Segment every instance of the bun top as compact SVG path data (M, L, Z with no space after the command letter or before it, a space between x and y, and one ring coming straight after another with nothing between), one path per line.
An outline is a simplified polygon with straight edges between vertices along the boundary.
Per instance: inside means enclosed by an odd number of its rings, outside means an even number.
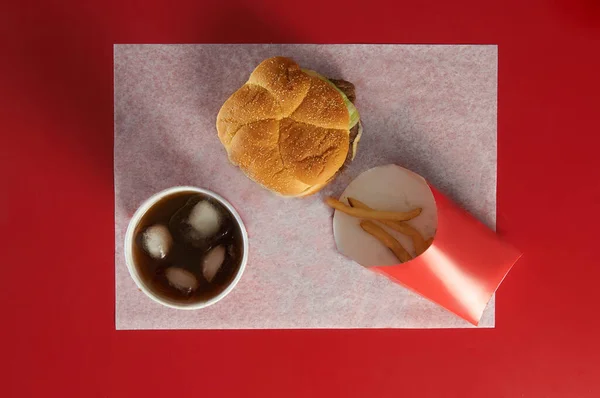
M345 161L349 148L349 113L341 94L327 82L318 77L305 74L293 60L282 57L274 57L261 62L252 73L248 81L225 102L217 115L217 129L219 138L227 151L230 161L241 168L248 177L267 188L284 196L301 196L316 192L332 179Z

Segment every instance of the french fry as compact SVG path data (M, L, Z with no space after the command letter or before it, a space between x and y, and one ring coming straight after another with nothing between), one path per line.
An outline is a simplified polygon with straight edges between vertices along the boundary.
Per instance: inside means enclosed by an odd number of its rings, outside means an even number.
M362 221L360 225L362 229L377 239L392 251L399 260L403 263L408 261L412 259L410 255L402 246L397 240L382 228L377 225L371 221Z
M399 221L379 220L381 223L394 230L410 237L412 241L417 255L422 254L427 248L426 242L420 233L414 228L405 222ZM348 201L353 208L369 210L373 210L368 206L364 203L356 199L352 198L348 198Z
M357 218L377 220L405 221L416 217L421 213L422 209L418 208L412 210L408 212L380 211L357 208L350 207L335 199L330 197L328 197L325 201L327 205L335 209Z

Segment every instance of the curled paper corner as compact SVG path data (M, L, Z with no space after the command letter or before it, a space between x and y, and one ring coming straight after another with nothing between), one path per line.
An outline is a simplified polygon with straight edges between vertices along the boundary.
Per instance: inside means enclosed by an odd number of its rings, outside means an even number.
M435 233L435 238L427 250L406 263L398 264L388 249L361 230L356 220L349 220L350 216L336 211L334 217L334 232L338 249L345 255L373 271L382 274L477 326L488 302L514 264L523 255L504 241L478 220L447 198L414 172L395 165L387 165L368 170L357 177L341 195L342 200L350 196L363 201L374 208L386 210L406 211L415 206L423 207L424 220L412 219L411 223L426 239ZM415 251L407 237L395 235L408 250ZM414 196L403 199L402 191ZM419 176L419 187L414 176Z

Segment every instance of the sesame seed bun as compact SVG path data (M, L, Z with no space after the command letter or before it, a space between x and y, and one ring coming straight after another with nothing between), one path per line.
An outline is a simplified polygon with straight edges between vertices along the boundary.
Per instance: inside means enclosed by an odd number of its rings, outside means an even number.
M317 77L306 74L293 60L282 57L274 57L261 62L250 76L249 80L226 101L218 113L216 125L219 137L228 154L230 161L241 169L248 177L270 190L284 196L304 196L317 192L329 182L343 165L349 150L349 113L342 96L332 85Z

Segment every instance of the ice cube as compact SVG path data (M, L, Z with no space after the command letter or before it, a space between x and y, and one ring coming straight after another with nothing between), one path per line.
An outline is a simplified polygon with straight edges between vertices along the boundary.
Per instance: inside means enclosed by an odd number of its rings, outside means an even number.
M142 244L143 248L152 258L159 259L165 258L168 254L172 246L173 240L168 228L163 225L154 225L147 228L142 235Z
M223 245L219 245L209 251L207 255L204 257L202 269L203 275L208 282L212 281L224 262L225 258L226 250Z
M195 275L189 271L182 268L176 267L171 267L166 269L165 274L168 281L170 285L184 293L188 294L193 292L197 289L199 284L197 279Z
M221 215L218 209L208 201L202 200L192 208L187 221L200 238L207 238L213 236L218 232L221 225Z
M231 233L231 228L225 221L227 216L215 205L211 201L204 199L198 195L190 198L183 207L176 211L169 221L169 228L175 241L187 244L199 249L205 250L217 244L224 238Z

